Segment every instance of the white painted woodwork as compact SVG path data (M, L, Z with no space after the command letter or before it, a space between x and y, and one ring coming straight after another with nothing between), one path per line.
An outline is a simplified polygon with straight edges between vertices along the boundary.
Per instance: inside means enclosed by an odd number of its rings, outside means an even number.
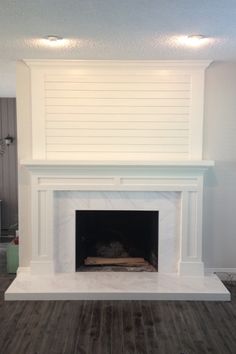
M19 135L20 158L29 160L21 161L20 172L20 228L22 236L21 247L21 266L29 267L33 274L45 274L55 271L56 236L55 203L55 195L67 191L73 196L80 191L125 193L136 192L158 192L167 194L178 193L181 201L179 221L177 233L180 247L179 253L178 271L180 275L202 275L204 269L202 261L202 196L204 171L214 163L202 160L202 135L204 80L204 70L208 63L204 62L114 61L53 61L28 61L21 65L19 76L24 90L19 90L19 117L21 131ZM71 233L70 238L75 240L75 235ZM27 79L24 87L23 77Z
M55 193L62 191L69 191L75 194L80 191L100 191L145 192L179 192L181 197L181 207L178 227L176 231L179 236L180 249L179 253L178 274L183 275L203 275L204 269L202 258L202 209L203 175L208 168L213 165L213 161L182 161L157 163L153 161L148 165L147 161L140 163L130 162L125 160L118 163L112 162L105 163L104 161L97 162L69 161L64 162L56 161L24 160L21 167L29 171L31 178L32 214L32 256L30 267L32 274L46 274L50 272L55 272L55 255L57 242L55 228L58 221L54 219ZM75 244L75 236L73 232L73 235L67 235ZM75 257L74 247L71 257ZM164 271L160 263L160 272ZM73 226L76 221L72 220Z
M192 160L202 159L202 138L204 83L204 71L209 62L201 61L94 61L32 60L26 62L30 69L31 75L32 123L32 159L56 160L103 159L113 160L124 159L187 160Z

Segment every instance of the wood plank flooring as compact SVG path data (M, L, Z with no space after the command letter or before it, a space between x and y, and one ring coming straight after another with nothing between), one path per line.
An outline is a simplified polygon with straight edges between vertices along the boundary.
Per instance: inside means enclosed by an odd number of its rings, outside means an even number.
M219 354L236 354L236 282L228 285L232 295L232 302L185 302L123 301L119 302L111 301L67 301L3 302L3 292L14 278L2 275L0 279L0 354L128 354L202 354L206 353Z

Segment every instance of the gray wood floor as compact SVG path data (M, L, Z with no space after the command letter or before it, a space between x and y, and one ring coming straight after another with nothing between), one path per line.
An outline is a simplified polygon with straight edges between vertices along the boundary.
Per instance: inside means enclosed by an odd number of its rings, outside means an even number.
M4 302L3 293L12 280L10 276L0 276L0 354L73 354L77 353L86 354L120 354L124 353L131 354L153 354L157 353L164 354L190 354L194 353L201 354L206 353L221 354L236 353L236 284L229 285L232 295L232 302L225 303L221 302L164 302L124 301L120 302L110 301L99 302L95 301L80 301L12 302Z

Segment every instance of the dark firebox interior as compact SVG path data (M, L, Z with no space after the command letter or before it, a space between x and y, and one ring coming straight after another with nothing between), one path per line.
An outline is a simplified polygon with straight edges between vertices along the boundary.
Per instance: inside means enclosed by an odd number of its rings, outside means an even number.
M84 211L76 211L76 269L80 271L80 267L84 265L84 261L86 257L107 257L111 258L126 257L142 257L150 263L157 271L158 265L158 211L106 211L97 211L88 210Z

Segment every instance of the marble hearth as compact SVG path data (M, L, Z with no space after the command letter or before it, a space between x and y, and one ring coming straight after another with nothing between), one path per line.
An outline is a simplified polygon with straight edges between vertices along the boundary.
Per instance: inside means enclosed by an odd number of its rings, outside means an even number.
M43 299L139 299L208 300L230 300L229 293L216 276L205 276L202 258L202 209L203 175L207 168L213 164L209 161L161 162L138 162L100 163L46 161L22 161L22 168L29 172L31 183L32 207L31 217L32 227L32 256L29 268L20 268L16 279L5 294L6 300ZM75 248L75 216L76 210L155 210L159 212L158 272L153 273L109 273L76 273Z

